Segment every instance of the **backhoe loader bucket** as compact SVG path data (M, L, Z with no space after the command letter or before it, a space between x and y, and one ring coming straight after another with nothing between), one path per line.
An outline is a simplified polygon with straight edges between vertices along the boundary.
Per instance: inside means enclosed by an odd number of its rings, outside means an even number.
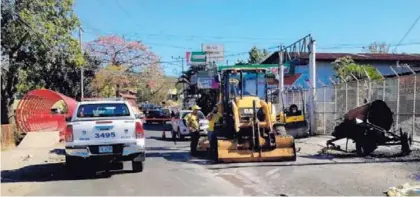
M223 162L250 162L273 161L285 161L287 160L292 161L296 161L296 151L294 142L294 138L290 136L276 136L276 147L271 150L252 150L250 143L245 143L240 145L234 140L218 140L218 161ZM262 138L259 140L263 140Z

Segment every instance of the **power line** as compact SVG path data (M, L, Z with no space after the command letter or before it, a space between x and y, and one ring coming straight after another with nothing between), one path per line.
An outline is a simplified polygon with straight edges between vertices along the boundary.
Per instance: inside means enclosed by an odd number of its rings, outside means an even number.
M343 43L341 44L336 44L328 46L320 46L316 48L320 49L346 49L363 48L369 45L370 44L357 44ZM193 50L193 48L189 47L173 45L164 44L151 42L142 42L148 45L151 45L167 47L181 49L189 50ZM411 43L397 44L390 44L390 46L400 46L415 45L419 45L420 43L420 42L409 42ZM236 56L245 54L249 52L250 51L245 51L247 52L243 52L227 55L230 56ZM130 36L124 35L124 37L129 38L135 40L136 38L136 36ZM270 49L272 48L268 48L266 49ZM278 46L274 47L277 48L277 47Z
M316 48L321 49L338 49L336 50L343 49L353 49L358 48L362 49L370 44L356 44L346 43L342 43L340 44L336 44L328 46L320 46ZM148 45L162 46L180 49L190 50L194 50L192 48L188 47L174 45L162 44L158 43L142 42ZM250 50L245 51L236 53L231 53L223 56L224 58L229 57L235 57L248 54ZM416 45L420 45L420 42L409 42L411 43L397 44L390 44L390 46L399 46ZM278 49L278 46L272 46L274 47L262 48L261 50L267 49L269 52L273 52L271 50L276 49L274 50ZM134 40L138 40L133 36L128 36L124 35L124 37ZM133 35L137 35L140 36L140 35L136 33Z
M402 44L402 43L405 39L415 26L420 19L420 14L417 18L407 31L402 38L395 47L394 51L396 51L399 45Z

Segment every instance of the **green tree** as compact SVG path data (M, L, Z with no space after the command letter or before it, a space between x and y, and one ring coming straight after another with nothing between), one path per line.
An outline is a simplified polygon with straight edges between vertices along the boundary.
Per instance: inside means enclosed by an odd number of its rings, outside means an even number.
M258 49L255 45L249 52L249 56L248 63L251 64L257 64L263 60L263 59L269 55L269 53L265 48L264 50Z
M257 64L261 62L266 57L270 54L269 51L268 51L265 49L262 50L257 48L255 45L254 48L253 46L249 52L248 51L249 56L247 62L246 62L243 60L239 60L234 64L237 65L253 64Z
M352 81L356 79L350 75L354 75L356 78L361 79L366 79L367 77L366 72L372 80L374 80L381 79L381 75L377 72L376 68L370 65L364 65L355 63L353 59L349 56L345 56L335 60L332 64L333 64L335 72L335 77L339 79L343 78L347 81Z
M78 67L84 63L84 58L77 44L77 40L72 36L72 32L79 26L79 21L73 10L73 0L34 0L30 1L20 0L2 0L1 5L2 6L1 43L2 50L1 97L2 124L9 124L9 111L18 90L18 85L22 75L18 74L26 73L25 79L31 82L41 78L46 75L46 68L53 66L60 61L65 64L70 63L74 67ZM51 80L47 79L43 82L48 85ZM64 81L62 78L58 81ZM38 84L29 84L35 86Z

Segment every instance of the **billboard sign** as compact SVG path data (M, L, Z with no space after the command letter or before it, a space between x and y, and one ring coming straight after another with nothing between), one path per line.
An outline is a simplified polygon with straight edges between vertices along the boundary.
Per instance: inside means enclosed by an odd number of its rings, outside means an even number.
M215 80L214 77L198 77L197 83L197 87L200 89L215 89L219 88L218 84Z
M224 46L220 44L202 44L202 51L206 53L207 57L207 62L224 62Z

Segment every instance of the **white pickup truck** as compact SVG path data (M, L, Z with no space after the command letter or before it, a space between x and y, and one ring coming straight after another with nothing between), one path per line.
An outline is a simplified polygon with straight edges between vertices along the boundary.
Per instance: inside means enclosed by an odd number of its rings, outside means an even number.
M126 101L88 101L79 103L71 118L67 118L68 123L65 133L65 139L66 165L72 169L83 161L91 160L110 163L114 161L132 161L132 165L133 171L138 172L143 171L143 163L145 160L145 139L143 125L142 121L136 117L133 110ZM107 164L102 165L107 167Z

